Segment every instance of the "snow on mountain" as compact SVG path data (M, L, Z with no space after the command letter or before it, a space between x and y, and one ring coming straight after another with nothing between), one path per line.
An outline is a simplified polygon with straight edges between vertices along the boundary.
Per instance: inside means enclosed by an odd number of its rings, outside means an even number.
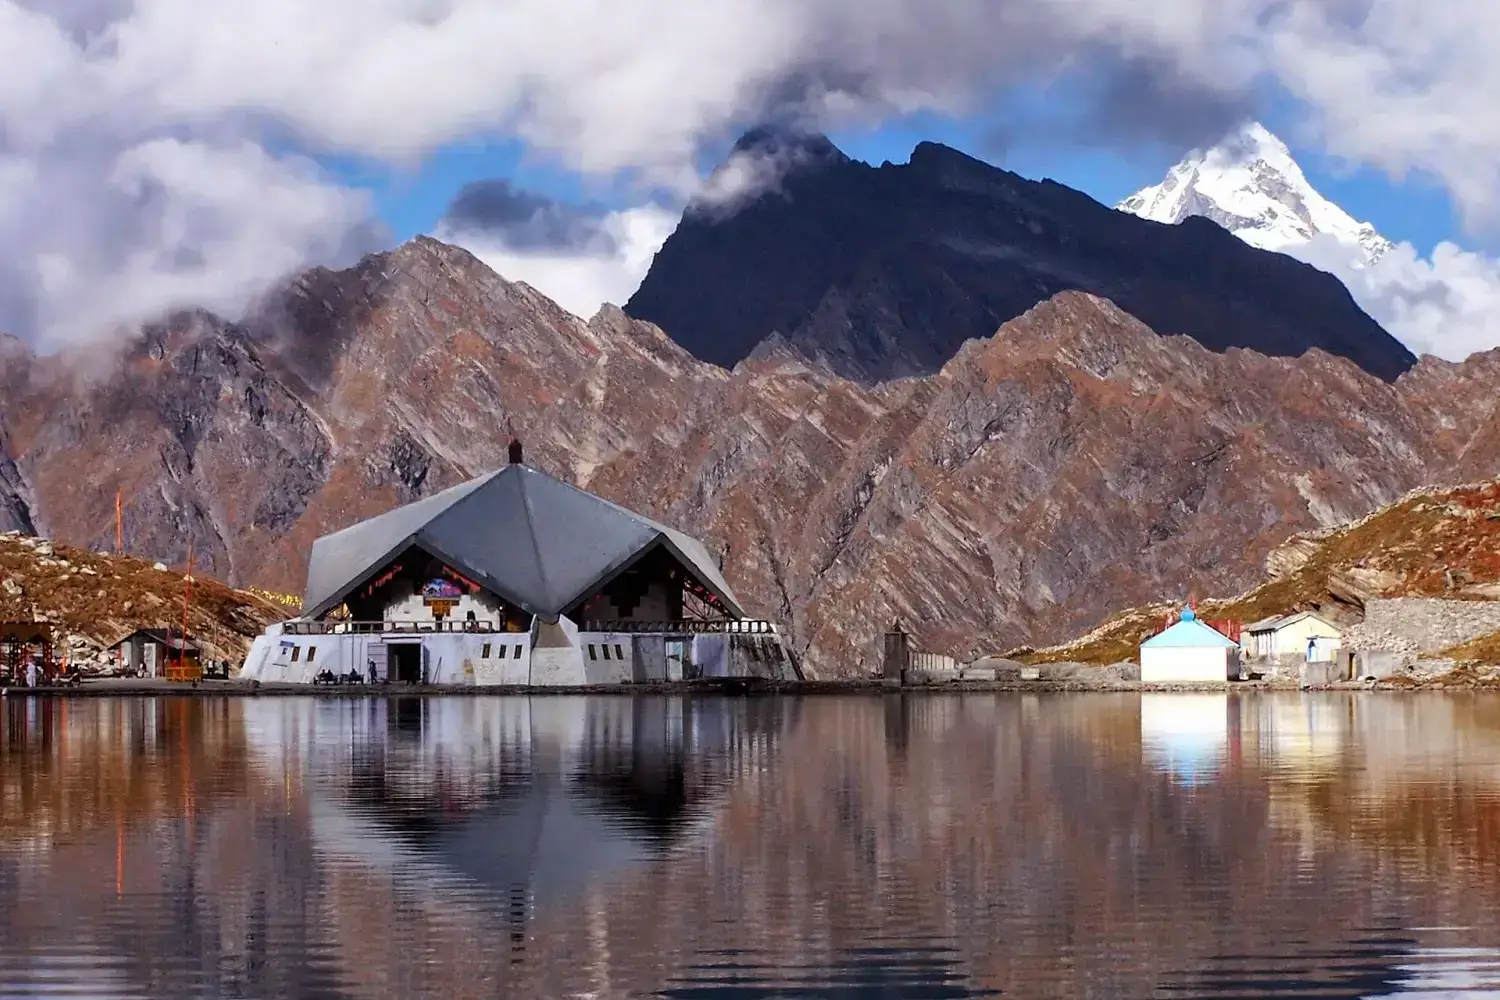
M1316 236L1327 235L1361 251L1361 264L1368 267L1394 246L1370 225L1356 220L1313 188L1283 142L1258 123L1249 123L1208 151L1196 150L1171 169L1162 183L1142 190L1118 204L1117 209L1158 222L1175 224L1192 215L1208 217L1253 246L1278 251L1311 241Z

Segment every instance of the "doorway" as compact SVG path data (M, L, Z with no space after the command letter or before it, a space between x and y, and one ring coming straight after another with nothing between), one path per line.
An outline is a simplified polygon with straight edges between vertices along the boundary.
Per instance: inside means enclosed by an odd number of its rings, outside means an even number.
M670 682L683 680L688 676L689 666L689 647L686 639L669 638L665 642L666 680Z
M420 642L407 642L405 643L391 643L387 645L388 665L388 677L398 683L416 684L422 681L422 656L423 648Z

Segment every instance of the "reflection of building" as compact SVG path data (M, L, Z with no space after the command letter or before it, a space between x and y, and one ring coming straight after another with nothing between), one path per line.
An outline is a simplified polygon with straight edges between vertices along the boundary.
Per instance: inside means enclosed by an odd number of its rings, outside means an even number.
M734 676L790 677L796 672L773 624L748 620L713 559L699 541L521 464L519 445L513 445L510 466L320 539L313 545L303 617L272 627L253 644L242 674L251 679L307 683L322 671L391 681L479 685L572 685L646 682Z
M727 706L682 698L476 701L399 698L327 703L264 701L247 706L247 733L263 766L302 773L317 848L427 892L452 892L510 913L515 898L536 902L570 893L603 877L645 862L714 821L711 809L724 783L722 757L704 751L724 741L731 724Z
M1238 701L1227 694L1143 693L1140 697L1140 726L1142 750L1152 765L1189 782L1211 777L1219 771L1227 758L1232 728L1237 733L1238 723L1230 718Z
M1193 609L1184 609L1179 621L1143 642L1140 647L1141 681L1147 683L1189 683L1224 682L1238 673L1237 646L1232 640L1197 619Z

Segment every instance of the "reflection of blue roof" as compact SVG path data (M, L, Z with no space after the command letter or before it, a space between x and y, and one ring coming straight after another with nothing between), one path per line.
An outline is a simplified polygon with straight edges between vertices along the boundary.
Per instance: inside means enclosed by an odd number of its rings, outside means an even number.
M1185 613L1184 619L1142 643L1142 648L1228 648L1236 645L1232 640Z

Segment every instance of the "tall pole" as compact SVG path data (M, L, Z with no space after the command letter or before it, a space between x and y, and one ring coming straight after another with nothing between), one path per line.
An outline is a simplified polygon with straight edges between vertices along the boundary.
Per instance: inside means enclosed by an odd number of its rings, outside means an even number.
M116 555L122 555L124 551L123 548L123 513L122 490L117 489L115 501L116 541Z
M188 635L188 615L191 591L193 556L192 538L189 538L187 562L187 572L185 576L185 589L182 632L179 659L179 668L185 668L186 647Z

